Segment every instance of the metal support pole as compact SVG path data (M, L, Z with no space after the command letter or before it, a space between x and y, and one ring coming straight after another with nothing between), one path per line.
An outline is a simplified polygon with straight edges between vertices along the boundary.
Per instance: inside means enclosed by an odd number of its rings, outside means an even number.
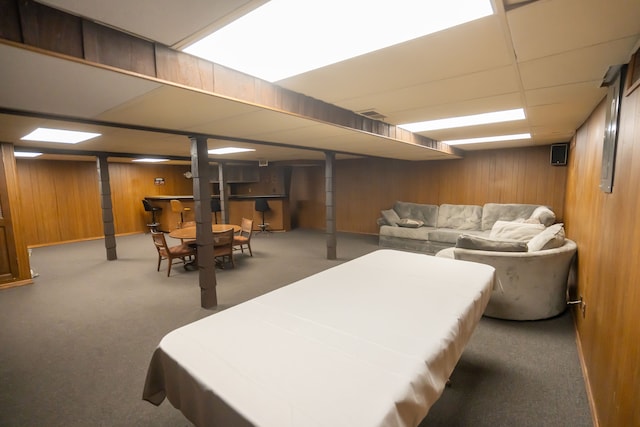
M335 181L334 177L335 167L335 153L331 152L325 152L325 195L326 215L327 259L334 260L337 258L337 243L336 234L335 211Z
M116 260L117 256L115 234L115 230L112 205L111 196L109 171L107 158L104 154L97 157L97 168L99 183L99 187L103 225L105 240L105 244L107 260Z
M191 146L191 170L193 177L193 190L196 227L196 237L199 278L199 283L201 291L201 308L213 308L217 306L217 283L215 271L215 260L213 246L210 179L207 144L207 138L203 136L190 136Z

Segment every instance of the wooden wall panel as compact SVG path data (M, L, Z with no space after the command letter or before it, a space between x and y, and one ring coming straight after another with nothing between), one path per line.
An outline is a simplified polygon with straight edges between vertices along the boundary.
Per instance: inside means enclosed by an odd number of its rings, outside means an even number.
M637 220L640 207L640 199L636 184L640 181L640 92L636 91L622 100L613 192L608 195L599 189L602 150L607 102L603 101L577 133L570 150L565 211L567 233L578 243L578 266L576 295L582 295L587 305L584 317L576 310L576 321L582 355L598 426L640 425L640 412L637 405L637 398L640 394L640 347L637 342L640 332L640 266L638 262L637 245L640 238L640 227Z
M35 2L30 0L18 2L21 21L24 43L45 49L79 58L83 58L82 29L81 18L66 13Z
M121 234L148 231L146 226L151 216L145 212L141 200L146 196L175 195L193 195L193 183L191 179L186 179L182 174L191 168L187 166L148 164L110 163L109 168L111 180L111 189L116 233ZM164 185L155 185L155 178L164 178Z
M19 183L23 197L22 202L22 211L27 220L25 230L27 245L33 245L76 240L88 237L97 237L102 235L96 166L89 162L56 162L19 160L17 163Z
M22 159L17 161L18 180L22 197L21 203L25 226L23 230L27 245L35 246L102 237L103 232L96 162L30 160ZM109 163L114 221L117 234L145 232L148 219L141 203L141 199L148 195L192 195L192 181L185 178L182 173L189 170L189 166L154 165L144 165L120 163ZM154 185L154 180L157 176L165 179L165 185L159 186Z
M471 152L459 160L413 162L376 159L343 160L337 162L337 230L342 231L375 234L379 231L376 222L381 210L390 208L396 200L435 204L449 203L453 204L516 203L542 204L550 206L562 220L567 167L551 166L549 156L550 148L545 146L519 149ZM297 224L301 227L324 229L324 189L323 168L294 168L291 191Z
M212 92L214 88L213 64L194 56L160 45L156 45L155 49L157 73L158 78L189 86L207 91Z
M22 36L17 2L13 0L7 1L0 1L0 38L4 38L16 42L22 42Z
M103 26L90 21L82 21L83 35L84 56L87 60L150 76L156 76L155 55L153 43L108 27Z
M24 219L21 211L20 200L21 195L18 186L15 158L13 154L13 145L0 142L0 288L24 285L32 283L27 248L24 237L19 231L22 227Z

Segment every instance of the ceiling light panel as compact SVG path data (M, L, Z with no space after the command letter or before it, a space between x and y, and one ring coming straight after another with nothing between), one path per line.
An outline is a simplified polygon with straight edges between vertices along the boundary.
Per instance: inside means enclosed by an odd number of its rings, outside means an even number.
M43 154L40 152L14 152L14 157L19 158L34 158L39 156Z
M491 0L449 0L445 2L414 0L393 3L393 7L385 0L327 0L314 2L294 0L272 0L185 49L186 52L269 81L274 82L315 69L433 33L493 14Z
M440 141L448 145L460 145L482 143L494 142L511 141L527 139L530 139L531 137L530 133L524 133L522 134L504 135L484 137L463 139L454 140L450 140Z
M37 128L37 129L22 137L21 140L59 143L74 144L85 141L100 136L100 133L83 132L60 129L44 128Z
M398 126L412 132L421 132L433 130L447 129L496 123L520 120L525 119L524 109L516 109L500 111L464 116L419 122L400 125Z
M230 154L237 153L255 151L255 149L244 148L230 147L225 147L221 148L208 150L208 154L219 155Z

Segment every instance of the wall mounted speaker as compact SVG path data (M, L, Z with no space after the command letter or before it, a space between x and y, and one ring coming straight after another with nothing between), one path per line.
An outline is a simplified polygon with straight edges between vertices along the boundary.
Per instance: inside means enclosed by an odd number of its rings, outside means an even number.
M564 143L562 144L552 144L550 151L550 164L557 166L564 166L567 164L568 150L568 144Z

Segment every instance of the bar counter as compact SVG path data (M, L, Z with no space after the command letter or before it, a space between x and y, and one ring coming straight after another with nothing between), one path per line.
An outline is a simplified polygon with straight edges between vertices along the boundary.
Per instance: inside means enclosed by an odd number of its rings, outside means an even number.
M234 195L229 197L228 207L230 224L241 224L242 218L254 219L253 230L259 230L258 224L262 223L262 213L255 211L255 200L261 198L267 198L270 210L265 213L265 223L269 224L269 230L278 231L289 231L291 227L288 196L282 195ZM177 195L144 196L150 201L152 205L162 208L161 214L156 217L160 225L158 229L165 232L169 232L177 228L180 221L180 214L171 211L170 200L175 199L181 201L184 206L192 209L184 214L184 221L195 221L193 196ZM217 215L217 222L221 222L221 211ZM212 222L216 223L216 219L212 212ZM212 195L212 199L219 197Z

